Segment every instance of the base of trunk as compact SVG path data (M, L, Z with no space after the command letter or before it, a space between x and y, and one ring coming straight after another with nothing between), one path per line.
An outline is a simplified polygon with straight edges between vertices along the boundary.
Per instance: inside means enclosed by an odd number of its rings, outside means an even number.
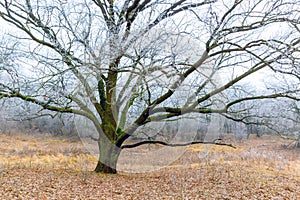
M115 169L100 162L98 162L96 167L94 171L97 173L102 173L111 174L115 174L117 173L116 169Z

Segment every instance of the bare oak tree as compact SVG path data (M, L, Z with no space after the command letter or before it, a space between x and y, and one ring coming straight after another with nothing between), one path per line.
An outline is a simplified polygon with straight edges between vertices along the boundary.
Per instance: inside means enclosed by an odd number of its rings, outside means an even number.
M0 17L8 23L11 30L8 34L18 42L18 46L3 46L3 50L11 50L16 56L9 66L2 62L1 77L7 77L0 82L0 98L17 98L39 105L41 109L38 114L42 114L44 110L62 113L71 113L85 117L92 122L98 133L99 158L95 172L116 173L116 164L125 141L143 125L156 121L161 121L192 113L206 114L217 113L233 120L243 121L242 115L248 109L238 110L236 105L249 101L272 98L286 98L298 100L299 84L299 66L300 21L299 2L294 0L230 0L226 1L210 0L195 1L191 0L168 1L156 0L87 0L83 1L45 0L38 1L26 0L2 0L0 4ZM249 92L241 85L255 81L256 74L265 74L267 79L277 80L277 86L268 85L260 92Z

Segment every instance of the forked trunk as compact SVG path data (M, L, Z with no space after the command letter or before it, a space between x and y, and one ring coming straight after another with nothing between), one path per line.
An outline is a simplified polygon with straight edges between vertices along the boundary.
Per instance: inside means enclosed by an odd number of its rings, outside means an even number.
M98 142L99 146L99 154L98 161L97 165L95 169L95 172L100 173L105 173L114 174L117 172L116 170L118 158L120 154L121 150L121 149L116 146L116 145L109 141L104 139Z

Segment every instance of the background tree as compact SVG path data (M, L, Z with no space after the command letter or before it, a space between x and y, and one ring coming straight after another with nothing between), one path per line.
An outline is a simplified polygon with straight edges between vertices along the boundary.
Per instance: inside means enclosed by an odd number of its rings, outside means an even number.
M43 0L39 1L23 0L3 0L0 4L0 17L7 22L10 30L8 34L18 41L18 46L3 45L3 51L12 50L14 55L19 55L13 60L1 62L1 77L8 77L0 82L0 97L5 98L18 98L41 106L36 115L42 115L45 110L63 113L71 113L85 117L91 121L98 133L99 159L95 172L116 173L116 163L124 142L141 127L156 121L161 121L190 113L207 114L218 113L230 119L240 121L248 107L240 111L238 105L246 101L274 98L286 98L298 100L299 84L299 21L300 17L298 1L262 0L232 0L224 1L210 0L196 1L182 0L178 1L142 0L89 0L81 1ZM258 93L251 93L243 89L244 84L253 82L256 74L263 74L272 85L267 85Z

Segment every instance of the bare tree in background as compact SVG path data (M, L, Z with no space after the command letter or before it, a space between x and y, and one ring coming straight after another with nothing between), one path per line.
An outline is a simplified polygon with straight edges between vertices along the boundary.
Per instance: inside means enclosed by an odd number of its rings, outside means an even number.
M98 132L99 160L95 172L116 173L116 164L124 142L138 129L146 124L192 113L206 114L217 113L233 120L243 121L242 114L248 113L236 108L239 103L269 98L289 98L298 101L299 83L299 52L300 35L299 26L300 14L298 1L262 0L230 0L226 1L208 0L199 1L185 0L174 1L148 0L91 0L79 1L47 0L36 1L26 0L2 0L0 4L0 16L12 27L9 35L18 41L18 46L3 45L2 51L12 50L17 57L12 61L1 62L1 76L8 77L0 81L0 98L18 98L38 105L42 108L37 114L42 114L44 110L63 113L74 113L90 120ZM259 92L246 92L241 83L252 83L256 74L266 74L265 79L277 79L277 85L269 85Z

